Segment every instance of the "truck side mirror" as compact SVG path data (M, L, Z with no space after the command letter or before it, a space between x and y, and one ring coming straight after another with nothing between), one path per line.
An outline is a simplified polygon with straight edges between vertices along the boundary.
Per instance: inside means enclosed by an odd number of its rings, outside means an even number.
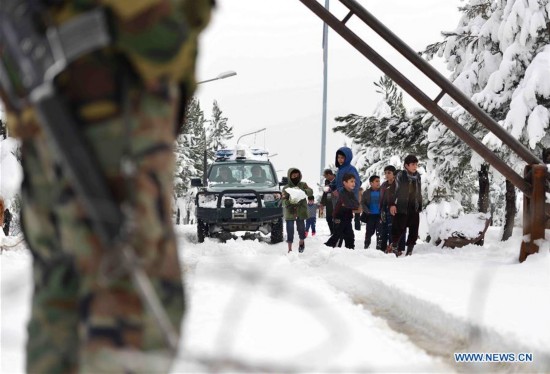
M280 181L279 186L283 186L288 184L288 177L282 177L281 179L281 183Z
M203 186L201 178L191 178L191 186L194 187L201 187Z

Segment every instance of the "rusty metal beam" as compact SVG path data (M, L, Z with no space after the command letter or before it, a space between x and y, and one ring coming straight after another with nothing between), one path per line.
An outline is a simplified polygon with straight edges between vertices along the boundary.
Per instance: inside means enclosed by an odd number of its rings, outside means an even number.
M510 134L475 103L455 86L445 77L398 37L394 33L363 7L355 0L338 0L374 31L392 46L431 80L450 96L465 109L475 118L509 147L528 164L536 164L543 162L520 142Z
M461 125L436 103L375 51L345 25L338 20L333 14L328 11L315 0L299 0L307 7L347 41L404 90L429 111L491 165L503 175L527 196L531 196L532 186L527 182L509 166L499 158ZM469 103L468 107L475 107L479 109L475 104L465 97ZM534 163L539 163L540 160L531 154ZM357 15L356 11L352 11ZM452 85L448 80L448 84Z
M527 165L525 169L525 178L531 182L533 186L533 190L532 195L528 197L524 197L523 208L523 231L524 237L521 246L519 261L522 262L531 254L537 253L539 248L537 241L545 238L545 225L546 221L545 204L545 184L547 176L547 169L546 165L540 164L535 165Z

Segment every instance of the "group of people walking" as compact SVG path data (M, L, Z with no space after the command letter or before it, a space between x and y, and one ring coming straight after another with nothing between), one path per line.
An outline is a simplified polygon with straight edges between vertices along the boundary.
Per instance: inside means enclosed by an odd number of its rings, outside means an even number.
M292 251L295 223L299 237L299 253L304 251L306 238L310 228L315 236L315 220L317 209L326 211L325 216L331 235L325 244L331 248L344 244L346 248L355 249L354 221L356 230L360 230L360 221L366 223L366 230L364 248L369 248L372 236L376 234L376 249L401 256L404 251L406 255L412 255L418 234L419 214L422 209L421 178L417 171L418 159L413 155L405 156L403 170L398 170L392 165L387 165L384 169L385 181L381 184L381 176L375 175L369 176L369 188L363 191L361 179L357 170L351 163L353 156L352 149L342 146L336 153L335 164L337 168L336 174L330 169L324 170L325 186L319 205L315 204L313 192L302 179L300 169L292 168L288 170L288 184L282 189L287 233L288 252ZM300 188L307 196L307 200L293 201L290 197L289 188Z

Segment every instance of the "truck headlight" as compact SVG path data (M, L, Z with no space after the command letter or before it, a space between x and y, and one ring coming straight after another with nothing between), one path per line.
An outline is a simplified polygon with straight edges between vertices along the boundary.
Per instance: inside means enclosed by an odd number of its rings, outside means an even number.
M263 196L263 200L266 202L270 202L278 200L282 199L281 198L281 193L272 193L268 194L264 194Z
M206 195L199 195L198 200L198 207L205 208L216 208L217 204L218 196L213 194L212 195L208 195L204 194Z

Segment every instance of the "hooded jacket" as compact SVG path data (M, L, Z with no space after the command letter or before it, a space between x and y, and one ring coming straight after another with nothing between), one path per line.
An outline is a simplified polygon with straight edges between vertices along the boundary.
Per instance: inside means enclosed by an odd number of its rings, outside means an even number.
M335 178L331 184L331 188L333 191L336 190L340 193L344 191L343 182L343 176L347 173L353 174L356 180L356 184L353 191L355 196L359 197L359 190L361 186L361 181L357 170L351 163L353 156L352 150L348 147L340 147L336 153L335 158L335 165L338 165L338 170ZM341 165L338 164L338 154L343 154L345 157L345 162Z
M287 198L283 202L285 220L308 219L307 199L302 200L296 204L292 204ZM288 184L283 188L282 193L285 194L288 188L299 188L305 192L307 196L313 196L313 190L308 187L306 183L301 181L302 177L301 171L296 168L289 168L288 173L287 171ZM290 178L291 174L296 171L299 172L299 178L296 184Z

